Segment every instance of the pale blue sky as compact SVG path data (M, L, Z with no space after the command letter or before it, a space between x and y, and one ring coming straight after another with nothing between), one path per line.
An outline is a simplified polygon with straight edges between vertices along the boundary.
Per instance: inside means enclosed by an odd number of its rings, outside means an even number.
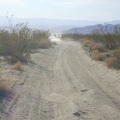
M6 16L4 15L8 12L7 11L12 14L14 14L14 17L25 18L49 18L62 19L81 20L90 20L105 21L120 20L120 0L0 0L0 16Z

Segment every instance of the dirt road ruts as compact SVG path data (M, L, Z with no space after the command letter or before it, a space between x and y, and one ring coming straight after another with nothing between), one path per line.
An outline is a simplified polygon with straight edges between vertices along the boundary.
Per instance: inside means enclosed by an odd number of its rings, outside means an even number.
M36 53L32 54L32 62L25 66L25 72L21 73L20 79L17 83L15 87L15 91L16 93L12 101L11 100L6 108L6 113L3 118L3 120L120 120L120 76L119 72L112 70L108 69L103 65L91 60L86 54L79 43L75 42L67 42L61 41L53 48L48 49L40 50Z

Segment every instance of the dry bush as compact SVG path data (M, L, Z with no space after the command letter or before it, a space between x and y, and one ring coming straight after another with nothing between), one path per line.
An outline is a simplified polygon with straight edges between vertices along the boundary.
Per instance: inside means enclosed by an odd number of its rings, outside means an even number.
M106 65L110 68L120 69L120 59L114 58L112 57L107 60L106 61Z
M117 26L112 27L108 25L98 25L98 29L93 31L93 33L92 37L94 40L95 41L101 43L103 43L106 47L108 50L113 50L117 48L118 47L118 43L120 43L119 38L120 40L120 27L116 25Z
M28 59L26 59L26 54L28 54L29 53L31 48L30 47L30 31L27 26L26 24L21 24L17 25L17 28L13 28L11 31L3 31L5 30L0 31L0 54L4 56L11 56L15 59L19 61L24 62Z
M0 80L0 99L10 99L8 98L12 97L13 92L10 88L4 81L1 77Z
M90 40L83 40L83 45L84 47L88 47L91 48L94 44L94 42Z
M112 57L107 60L106 59L106 64L109 68L113 68L120 69L120 49L117 49L112 52Z
M24 69L21 63L19 62L15 64L12 69L15 70L20 71L24 71Z
M6 94L7 90L6 86L3 81L3 79L2 81L0 77L0 99L2 97L6 97Z
M81 40L81 34L77 33L64 33L66 34L62 34L61 38L64 39L68 39L66 38L73 40L77 40L75 41Z
M57 45L57 43L52 41L51 44L53 45Z
M18 62L27 62L31 59L30 54L31 53L27 53L23 55L19 55L19 59L13 56L7 56L5 57L5 61L8 61L8 63L13 64L17 63Z
M0 32L0 55L4 56L8 56L5 58L7 59L12 63L18 62L18 61L22 62L26 62L30 60L30 53L32 49L43 48L47 48L51 47L51 42L49 38L50 34L49 31L42 31L38 30L34 31L30 30L27 26L27 24L19 24L14 28L10 30L12 31L8 31L2 30Z
M112 56L120 60L120 49L117 49L112 52Z
M92 47L91 49L94 50L98 50L100 52L105 52L106 51L105 46L101 43L97 43L93 46Z
M43 49L47 49L51 47L51 41L47 40L43 40L42 42L41 40L39 47Z
M31 44L31 48L35 49L42 48L43 49L50 48L52 44L49 38L50 34L49 31L47 31L35 30L34 32L33 30Z
M104 59L106 58L104 53L100 53L98 50L94 50L96 51L93 51L91 57L93 58L91 59L102 61L106 60Z

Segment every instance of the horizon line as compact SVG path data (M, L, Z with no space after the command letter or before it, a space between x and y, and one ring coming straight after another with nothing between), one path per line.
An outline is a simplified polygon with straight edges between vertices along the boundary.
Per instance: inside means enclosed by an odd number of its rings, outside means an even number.
M95 22L93 21L98 22L107 22L120 21L118 20L93 20L87 19L89 20L84 19L80 20L82 19L69 19L55 18L50 18L36 17L14 17L13 15L13 19L44 19L48 20L46 19L53 20L58 20L71 21L89 21L93 22L91 21ZM0 16L0 17L4 17L5 18L7 16Z

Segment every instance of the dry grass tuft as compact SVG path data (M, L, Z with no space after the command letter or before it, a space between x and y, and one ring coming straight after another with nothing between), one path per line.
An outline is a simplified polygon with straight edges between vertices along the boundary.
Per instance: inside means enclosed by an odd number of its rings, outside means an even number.
M94 50L96 51L93 51L91 57L93 58L91 59L102 61L106 60L104 59L106 58L104 53L100 53L98 50Z
M90 48L93 50L98 50L100 52L105 52L106 51L105 46L101 43L96 43L95 45Z
M113 68L120 69L120 49L117 49L112 52L112 57L107 60L106 59L106 64L109 68Z
M112 57L106 60L106 64L108 68L116 68L117 66L117 59Z
M13 95L13 90L12 90L13 83L15 82L14 80L12 81L12 80L9 80L7 79L7 80L0 78L0 99L10 99L12 96ZM13 82L14 81L14 82Z
M90 47L94 46L95 43L91 40L86 40L88 39L82 41L83 45L83 47L85 47L92 48Z
M15 70L20 71L24 71L24 69L21 63L19 62L17 62L13 67L12 69Z

